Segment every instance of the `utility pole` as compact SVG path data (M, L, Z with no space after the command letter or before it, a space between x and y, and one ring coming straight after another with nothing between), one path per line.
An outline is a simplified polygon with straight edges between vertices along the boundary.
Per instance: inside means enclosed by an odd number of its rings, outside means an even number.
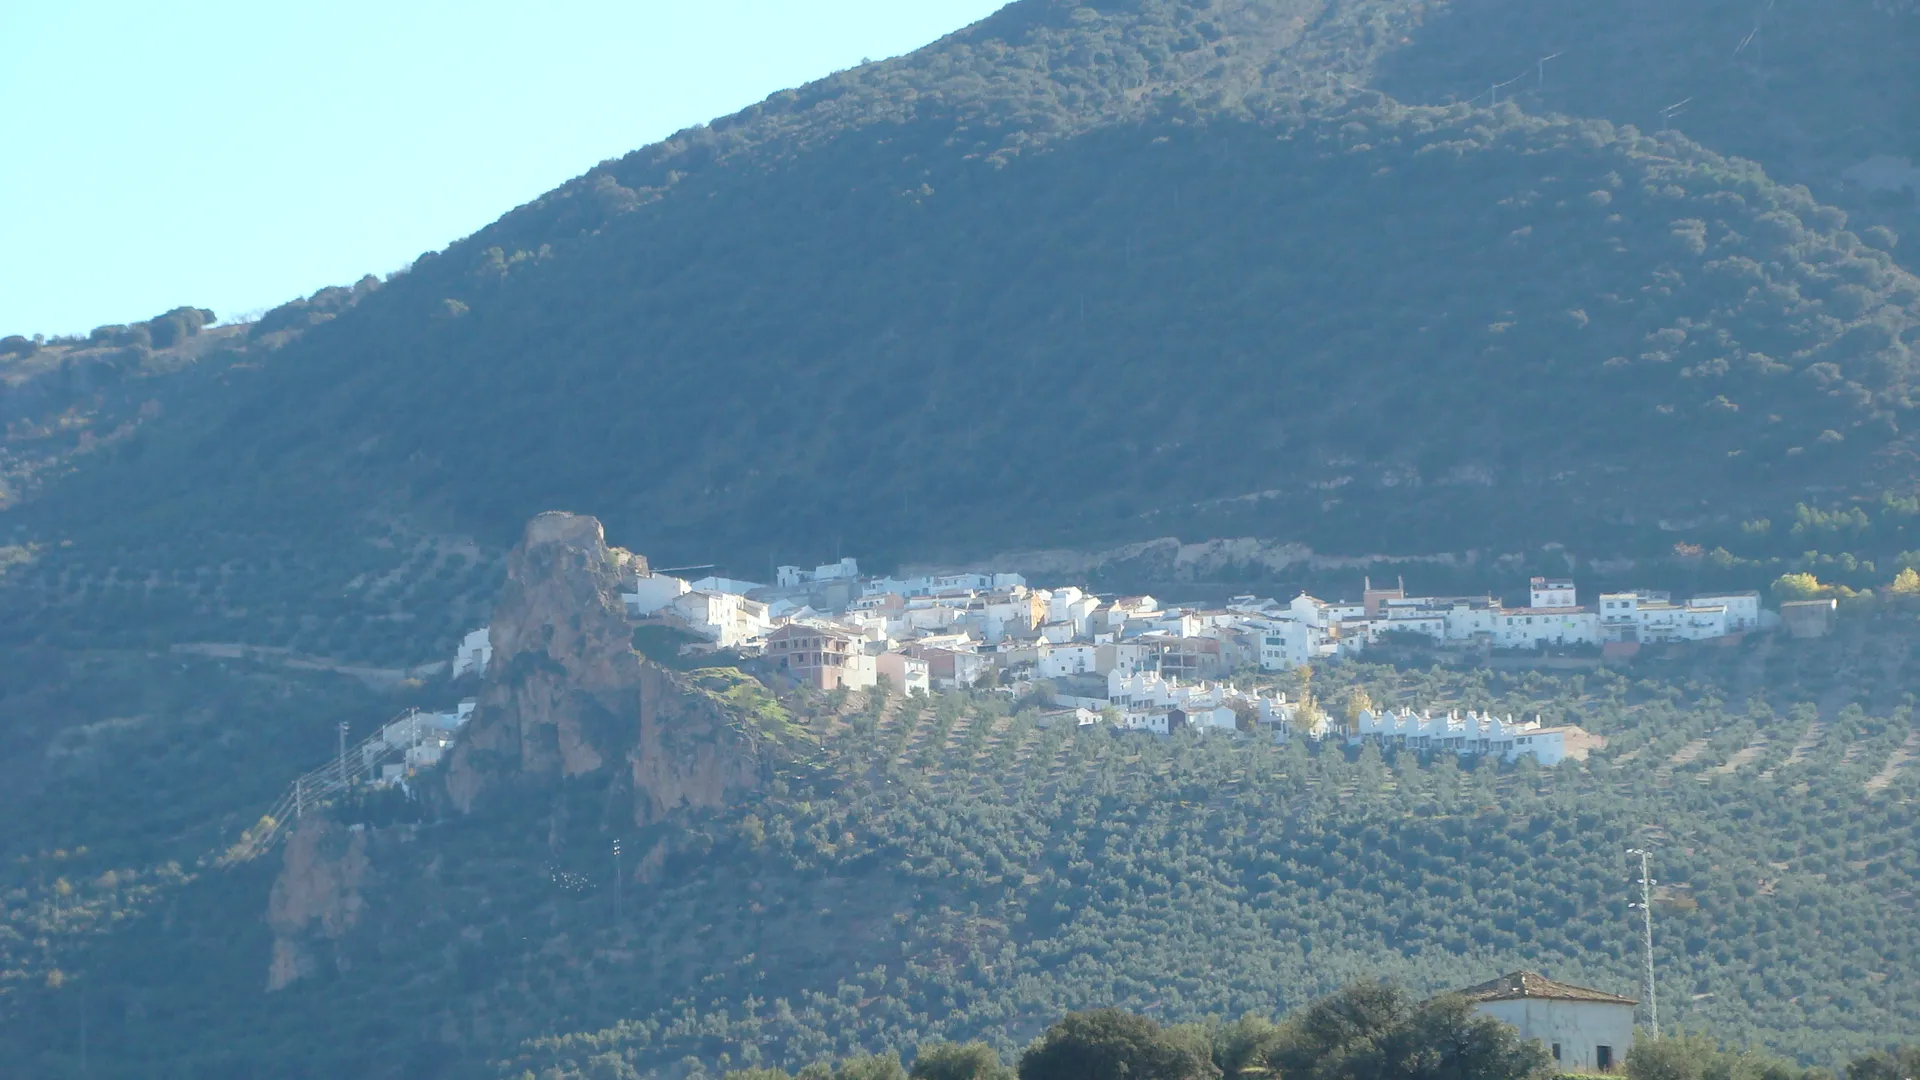
M620 839L616 838L612 844L612 849L615 865L614 895L615 899L615 919L616 923L620 922L621 917L623 878L621 866L622 845Z
M1559 57L1564 54L1557 52L1537 60L1538 81L1537 88L1543 91L1544 87L1544 66L1546 62Z
M1671 119L1680 112L1691 102L1691 97L1670 105L1661 110L1662 114L1662 132L1669 130Z
M1643 915L1645 976L1650 1031L1654 1039L1659 1039L1659 1025L1653 949L1653 928L1651 898L1652 887L1657 883L1650 875L1650 850L1641 848L1628 849L1628 854L1638 856L1640 861L1640 872L1639 882L1642 894L1641 902L1630 906L1641 910Z

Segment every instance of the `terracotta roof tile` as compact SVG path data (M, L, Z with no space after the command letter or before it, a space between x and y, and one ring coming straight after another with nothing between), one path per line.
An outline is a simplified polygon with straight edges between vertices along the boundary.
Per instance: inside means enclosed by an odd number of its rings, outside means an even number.
M1630 1005L1638 1005L1637 1000L1600 991L1552 981L1537 973L1528 971L1517 971L1456 992L1472 1001L1496 1001L1532 998Z

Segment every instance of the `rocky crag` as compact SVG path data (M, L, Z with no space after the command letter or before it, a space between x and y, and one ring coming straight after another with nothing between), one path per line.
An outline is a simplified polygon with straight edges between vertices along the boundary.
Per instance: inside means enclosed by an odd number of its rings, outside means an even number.
M364 830L346 828L320 815L310 815L288 836L283 869L272 887L266 918L275 935L266 989L274 992L319 972L324 962L344 971L349 961L338 945L360 923L365 907L363 889L371 883L372 872Z
M444 788L451 804L461 814L473 813L502 792L548 786L570 778L599 775L630 794L636 824L656 822L678 809L719 809L759 787L767 763L761 739L721 703L635 652L620 596L622 580L646 567L644 557L607 546L601 523L592 517L554 512L534 517L508 561L508 576L491 621L492 657L474 715L452 753Z

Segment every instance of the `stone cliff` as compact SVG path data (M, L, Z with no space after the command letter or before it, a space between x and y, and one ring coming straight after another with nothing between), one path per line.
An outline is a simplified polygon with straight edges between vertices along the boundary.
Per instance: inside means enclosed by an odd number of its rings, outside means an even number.
M323 959L330 959L341 968L347 963L337 944L360 923L365 904L362 891L373 877L364 832L349 829L318 815L308 815L287 839L283 867L270 892L267 920L275 935L266 989L275 992L317 972Z
M473 716L452 753L445 790L459 812L471 813L496 794L514 788L540 787L568 778L599 774L631 789L635 823L646 824L682 807L711 809L726 805L759 785L764 765L760 741L721 704L635 652L620 595L623 574L643 561L606 545L601 524L593 517L549 512L533 519L509 559L507 580L491 620L492 657Z

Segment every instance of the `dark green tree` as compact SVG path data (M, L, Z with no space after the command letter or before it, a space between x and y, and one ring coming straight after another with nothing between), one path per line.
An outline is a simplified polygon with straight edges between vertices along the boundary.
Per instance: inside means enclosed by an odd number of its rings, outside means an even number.
M909 1075L915 1080L1013 1080L1014 1071L1001 1061L996 1051L988 1044L977 1041L968 1043L938 1042L923 1044L918 1048Z
M1544 1073L1549 1067L1550 1056L1537 1040L1522 1040L1514 1027L1477 1013L1468 1000L1449 993L1420 1004L1382 1043L1381 1067L1371 1076L1393 1076L1424 1080L1516 1080ZM1355 1080L1370 1074L1355 1073Z
M1695 1034L1684 1034L1655 1040L1640 1040L1629 1052L1624 1063L1629 1080L1814 1080L1827 1074L1817 1070L1806 1070L1782 1061L1751 1053L1725 1049L1712 1037Z
M1022 1054L1018 1070L1019 1080L1215 1080L1221 1075L1213 1062L1186 1037L1172 1035L1151 1019L1114 1008L1071 1013L1052 1026Z
M1387 982L1361 982L1315 1002L1287 1021L1285 1036L1267 1055L1268 1068L1289 1080L1327 1080L1362 1075L1377 1066L1382 1057L1382 1043L1410 1018L1413 1008L1404 990Z
M885 1054L868 1054L856 1056L843 1061L833 1072L833 1080L907 1080L907 1075L897 1052L890 1051Z
M1845 1072L1846 1080L1912 1080L1920 1075L1920 1045L1902 1047L1896 1051L1878 1051L1856 1059L1848 1064Z
M1245 1077L1259 1077L1269 1074L1268 1057L1285 1042L1288 1029L1270 1019L1253 1014L1247 1014L1238 1020L1221 1026L1212 1033L1212 1060L1227 1080Z

